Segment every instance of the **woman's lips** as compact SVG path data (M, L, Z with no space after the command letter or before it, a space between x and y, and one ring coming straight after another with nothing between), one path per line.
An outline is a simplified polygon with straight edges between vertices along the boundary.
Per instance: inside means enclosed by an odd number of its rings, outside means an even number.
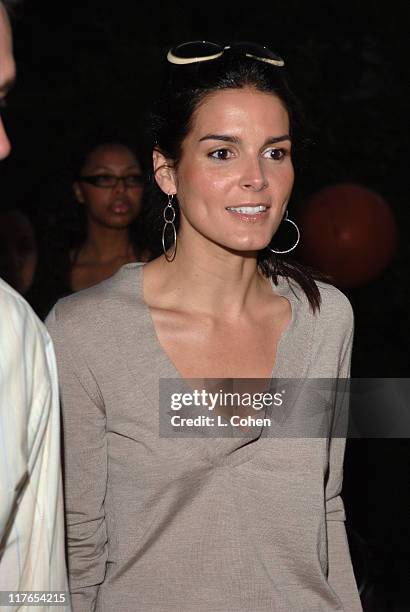
M130 210L130 206L128 202L122 201L115 201L110 207L113 212L117 214L124 214L129 212Z
M231 207L227 207L226 209L228 212L239 220L250 222L256 222L264 220L268 216L269 206L264 205L246 205Z

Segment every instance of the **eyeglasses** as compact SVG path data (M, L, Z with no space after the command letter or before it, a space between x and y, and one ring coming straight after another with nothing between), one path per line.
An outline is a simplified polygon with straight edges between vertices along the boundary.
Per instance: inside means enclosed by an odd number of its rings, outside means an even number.
M143 185L144 181L143 176L138 174L133 175L119 176L106 174L104 175L100 175L82 176L78 177L79 181L88 183L96 187L103 188L114 188L118 186L119 181L123 181L125 188L135 188Z
M281 57L266 47L253 42L239 42L226 45L205 41L191 41L177 46L171 49L167 55L167 59L170 63L181 65L207 61L217 59L226 51L230 51L236 53L245 55L247 57L271 64L278 67L282 67L286 64Z

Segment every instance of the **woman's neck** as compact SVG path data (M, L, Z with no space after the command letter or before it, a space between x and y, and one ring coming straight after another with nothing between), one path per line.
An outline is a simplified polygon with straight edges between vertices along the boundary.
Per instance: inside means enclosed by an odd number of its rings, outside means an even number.
M271 295L272 290L269 281L260 274L257 267L256 253L233 253L217 245L205 244L201 241L187 245L184 240L179 240L176 257L172 262L168 262L162 257L149 264L150 268L156 267L156 273L151 275L148 268L145 281L147 292L151 295L161 295L163 300L169 304L165 307L172 308L174 303L182 304L191 311L211 314L224 312L225 316L236 318L244 311L257 305L262 294Z
M135 257L133 246L131 242L128 228L121 229L98 227L91 225L88 230L87 238L81 246L79 250L79 258L84 261L104 264L112 261L118 258L131 259Z

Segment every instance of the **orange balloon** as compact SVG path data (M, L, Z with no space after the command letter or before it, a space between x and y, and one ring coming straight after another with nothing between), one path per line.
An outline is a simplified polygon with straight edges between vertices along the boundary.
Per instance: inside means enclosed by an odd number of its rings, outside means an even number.
M310 197L304 205L298 218L301 235L300 255L302 260L324 273L330 275L334 284L342 288L350 288L364 284L376 278L388 265L392 258L396 247L397 233L395 221L390 208L381 196L371 190L355 184L339 184L324 188Z

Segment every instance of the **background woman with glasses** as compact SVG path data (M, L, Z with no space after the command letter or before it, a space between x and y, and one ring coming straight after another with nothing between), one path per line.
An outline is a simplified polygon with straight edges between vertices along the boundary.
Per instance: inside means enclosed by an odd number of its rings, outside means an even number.
M249 43L230 45L199 42L178 46L168 54L170 73L153 115L153 162L148 224L153 260L146 264L128 264L105 283L60 301L49 315L48 325L55 344L61 379L65 443L65 475L69 572L74 612L96 611L147 612L306 612L315 610L360 612L361 607L347 545L341 492L344 439L318 434L307 438L305 430L287 438L280 426L290 406L272 410L273 432L266 426L236 431L222 402L215 410L227 426L219 432L206 424L199 433L166 426L173 410L160 390L192 391L198 378L205 388L224 379L234 389L270 385L272 379L338 379L348 377L353 326L352 308L342 293L287 257L300 235L287 210L294 179L294 160L301 142L298 106L287 84L282 59L265 47ZM187 412L192 417L204 413L194 407Z
M32 292L28 297L41 316L45 316L59 297L94 285L111 276L124 264L146 259L141 248L142 241L140 215L143 197L144 179L141 161L133 146L123 139L108 139L101 137L86 145L73 163L71 188L68 197L56 191L51 206L45 206L42 212L44 218L40 234L40 265Z
M123 144L114 142L101 144L87 153L73 187L76 199L86 212L87 232L84 242L75 246L71 252L71 287L75 291L92 286L109 277L123 265L141 259L140 246L133 241L130 231L131 226L141 211L144 180L141 164L132 150Z

